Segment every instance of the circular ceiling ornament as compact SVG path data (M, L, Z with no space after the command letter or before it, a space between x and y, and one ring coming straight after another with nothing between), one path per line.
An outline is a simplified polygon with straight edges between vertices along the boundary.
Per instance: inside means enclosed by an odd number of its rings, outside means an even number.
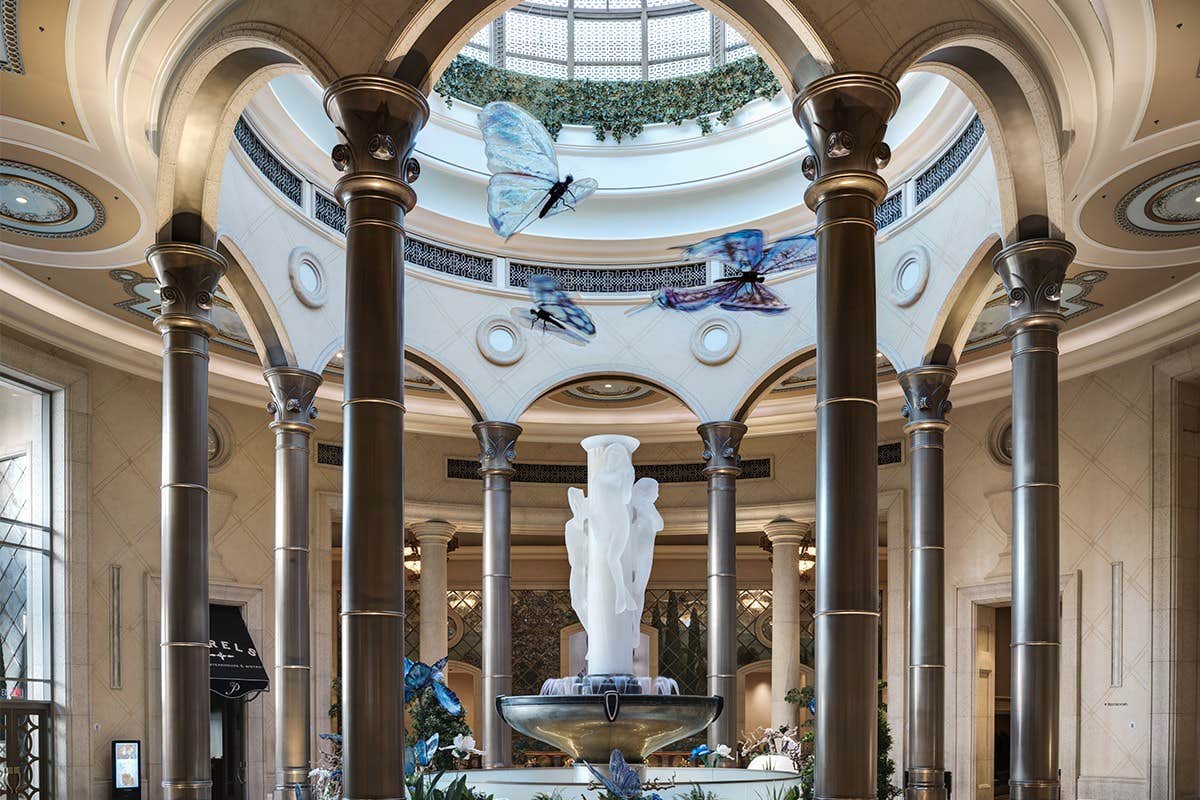
M592 381L583 382L567 387L565 393L577 399L595 402L627 401L641 399L653 394L654 390L645 384L625 379L613 378L599 378Z
M94 194L68 178L26 163L0 158L0 229L10 232L40 238L80 238L94 233L104 225L106 217L104 207Z
M921 296L926 286L929 275L930 258L927 249L918 245L902 255L893 270L892 274L890 295L893 303L900 307L906 307L915 303Z
M476 331L476 345L487 360L499 366L508 366L514 364L523 357L526 345L522 327L516 325L510 317L494 316L481 321Z
M712 317L705 320L695 329L691 338L690 345L693 356L702 363L712 366L723 364L731 359L739 348L741 335L739 326L734 322L724 317Z
M1116 220L1122 229L1145 236L1166 237L1190 235L1200 232L1200 161L1194 161L1163 172L1140 183L1124 195L1116 208Z

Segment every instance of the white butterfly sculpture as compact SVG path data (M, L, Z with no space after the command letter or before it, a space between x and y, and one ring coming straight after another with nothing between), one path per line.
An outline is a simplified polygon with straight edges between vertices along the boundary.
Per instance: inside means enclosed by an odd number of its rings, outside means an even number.
M590 178L574 179L571 174L561 178L552 139L543 126L523 109L509 102L493 102L486 105L478 116L484 140L488 169L492 174L488 186L488 205L489 221L494 232L506 240L538 219L573 209L583 200L598 190L597 180Z

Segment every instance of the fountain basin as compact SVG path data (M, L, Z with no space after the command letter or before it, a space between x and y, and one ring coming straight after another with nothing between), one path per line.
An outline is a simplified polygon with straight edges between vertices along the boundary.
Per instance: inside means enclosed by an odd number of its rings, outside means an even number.
M793 773L727 768L688 767L684 768L648 767L643 780L675 781L676 789L662 791L663 796L672 798L688 791L693 785L714 793L722 800L761 800L779 795L800 783L799 775ZM597 798L602 792L586 791L591 776L584 771L565 768L512 768L489 770L473 770L460 773L446 773L443 784L466 774L468 784L474 789L493 794L499 800L531 800L540 793L548 794L559 788L562 798Z
M612 750L619 749L629 763L641 763L651 753L703 730L722 712L723 700L720 696L659 695L623 695L615 692L593 695L570 695L502 696L495 699L499 715L517 731L562 750L573 758L599 765L607 764Z

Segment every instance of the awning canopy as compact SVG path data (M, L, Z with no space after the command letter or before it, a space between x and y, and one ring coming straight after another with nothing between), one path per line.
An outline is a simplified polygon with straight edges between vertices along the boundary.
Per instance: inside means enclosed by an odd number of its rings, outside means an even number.
M238 608L230 606L212 604L210 608L210 686L213 693L233 700L251 693L269 691L269 679L258 652Z

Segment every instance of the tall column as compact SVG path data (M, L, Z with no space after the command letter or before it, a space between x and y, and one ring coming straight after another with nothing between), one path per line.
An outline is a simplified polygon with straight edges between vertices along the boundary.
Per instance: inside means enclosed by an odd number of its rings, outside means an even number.
M151 246L145 255L161 286L161 312L154 322L163 339L162 459L161 464L161 668L163 759L162 783L164 800L208 800L211 796L211 769L209 747L208 465L207 450L209 340L215 329L211 321L212 297L227 266L223 257L209 248L183 243L164 243Z
M949 426L945 417L952 407L948 397L955 370L944 366L928 365L904 371L897 377L907 400L902 412L908 421L904 429L909 438L910 491L909 495L911 530L908 552L908 723L906 752L907 800L945 800L944 761L945 624L944 589L944 432Z
M722 743L736 749L738 726L736 623L737 588L736 581L736 480L741 471L739 448L747 427L739 421L702 423L697 429L704 443L702 458L705 462L704 473L707 479L708 513L707 540L707 577L708 625L707 632L708 694L723 696L724 704L720 715L708 728L708 744L711 749Z
M515 446L522 429L513 423L489 421L475 424L473 428L481 446L479 471L483 481L483 634L483 767L488 769L512 766L511 728L500 718L495 704L496 698L512 692L511 579L510 561L511 535L511 483L516 455Z
M455 524L441 520L431 520L411 525L411 529L419 544L421 570L419 583L420 605L420 660L428 664L434 663L447 655L448 645L447 556L456 532Z
M817 399L815 668L816 799L863 800L875 799L877 766L876 706L880 612L877 537L875 210L888 188L877 171L888 162L891 152L882 139L900 98L898 87L880 75L841 72L812 82L799 93L792 107L812 150L801 166L811 181L804 200L817 214Z
M346 211L346 275L343 509L342 696L344 796L347 800L401 800L405 795L403 763L398 750L403 741L404 575L403 465L404 371L403 323L405 214L415 206L416 196L409 183L416 176L409 155L430 110L422 93L411 85L376 75L354 75L336 80L325 92L324 107L345 141L331 153L335 166L344 173L334 191Z
M782 725L793 726L798 724L798 706L785 700L788 691L800 686L801 646L800 594L801 588L799 566L800 549L811 532L811 524L780 517L771 521L763 529L770 544L772 555L771 656L771 725L777 727Z
M314 404L322 375L300 369L279 367L264 372L271 396L267 409L274 415L270 426L275 434L275 656L273 697L275 710L275 800L306 800L310 797L311 675L309 567L309 468L310 440L317 411Z
M1013 800L1056 800L1060 797L1059 762L1059 671L1061 632L1059 596L1058 334L1064 322L1060 301L1061 285L1076 249L1064 240L1039 239L1020 242L1002 249L992 263L1010 298L1010 317L1004 329L1011 343L1013 456L1012 461L1013 522L1012 617L1012 682L1010 787Z

